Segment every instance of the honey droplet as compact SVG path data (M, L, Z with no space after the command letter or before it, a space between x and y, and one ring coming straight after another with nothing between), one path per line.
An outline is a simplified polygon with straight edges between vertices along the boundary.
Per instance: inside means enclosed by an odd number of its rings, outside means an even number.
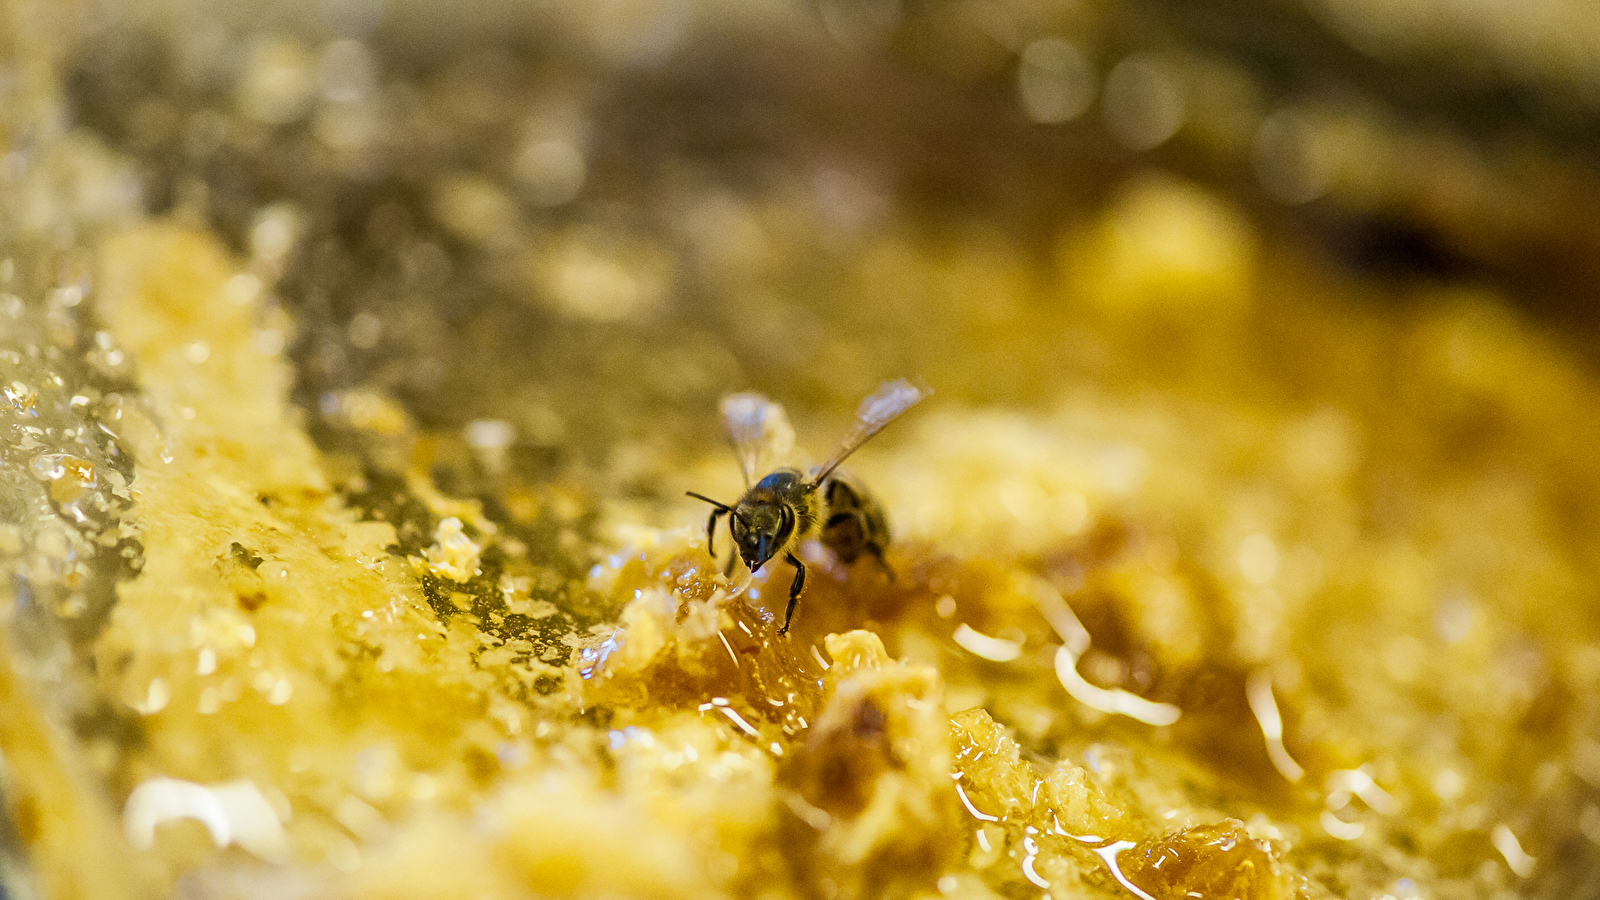
M1220 823L1193 827L1139 845L1122 856L1121 863L1124 872L1130 881L1159 900L1193 897L1227 897L1239 900L1278 900L1289 896L1274 849L1267 841L1250 836L1240 821L1230 819Z

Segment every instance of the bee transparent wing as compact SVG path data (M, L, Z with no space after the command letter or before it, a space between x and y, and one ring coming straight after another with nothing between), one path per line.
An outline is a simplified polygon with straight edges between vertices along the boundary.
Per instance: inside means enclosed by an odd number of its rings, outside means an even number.
M791 451L794 441L794 432L782 407L757 393L739 393L724 396L720 408L724 423L743 471L747 488L751 485L773 460L782 457Z
M903 379L885 383L874 393L865 399L858 408L854 425L832 457L820 468L812 479L813 483L820 483L851 454L869 439L917 403L931 395L932 390L914 385Z

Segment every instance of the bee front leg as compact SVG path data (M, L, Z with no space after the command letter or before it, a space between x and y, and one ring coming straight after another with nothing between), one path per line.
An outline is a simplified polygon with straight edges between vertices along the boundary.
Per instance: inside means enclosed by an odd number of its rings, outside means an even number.
M714 539L714 532L717 524L721 516L727 513L727 509L714 509L710 515L708 520L707 531L707 544L708 554L715 560Z
M796 574L791 586L784 624L779 631L779 635L786 635L789 629L797 602L803 590L806 573L805 565L791 552L786 554L786 561L795 567Z

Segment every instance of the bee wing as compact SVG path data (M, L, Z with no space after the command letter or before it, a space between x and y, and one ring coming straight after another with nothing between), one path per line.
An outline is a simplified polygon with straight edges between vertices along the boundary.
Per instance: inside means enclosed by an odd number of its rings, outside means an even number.
M783 407L756 393L740 393L724 396L720 408L724 423L743 471L747 487L753 483L758 473L775 459L789 453L794 444L794 433Z
M874 393L866 398L858 408L854 425L831 458L820 468L812 479L813 483L820 483L852 453L873 436L913 406L932 394L931 389L914 385L903 379L885 383Z

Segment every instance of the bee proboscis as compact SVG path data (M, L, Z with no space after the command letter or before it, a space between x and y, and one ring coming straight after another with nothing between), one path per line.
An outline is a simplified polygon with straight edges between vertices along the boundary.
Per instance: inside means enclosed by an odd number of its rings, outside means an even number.
M721 402L721 414L743 471L747 490L735 504L728 505L692 491L687 494L714 506L707 523L707 548L714 558L714 533L720 517L727 515L737 557L754 573L779 554L796 569L780 634L787 634L806 579L806 568L793 551L800 541L815 538L847 566L864 553L872 556L893 576L883 554L890 538L884 509L857 480L838 470L839 465L865 442L932 392L904 380L888 381L859 405L853 426L830 458L809 474L790 467L779 468L751 483L768 458L788 452L794 436L782 407L757 393L730 394ZM729 575L735 560L730 557Z

